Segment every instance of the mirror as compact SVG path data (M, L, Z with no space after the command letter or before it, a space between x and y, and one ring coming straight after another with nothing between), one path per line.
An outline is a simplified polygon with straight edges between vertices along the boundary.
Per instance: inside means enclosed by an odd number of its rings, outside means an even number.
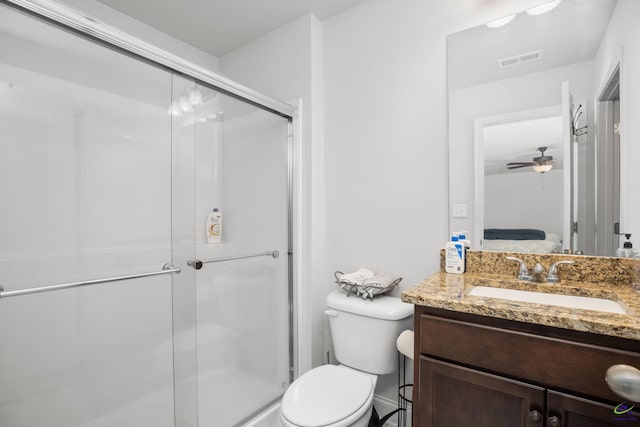
M635 166L632 159L640 159L640 149L629 144L634 134L640 134L640 120L634 121L630 114L640 99L640 89L635 88L636 73L640 67L640 40L631 16L640 16L640 5L632 0L556 0L544 5L556 7L542 15L533 10L517 13L501 26L482 25L448 36L449 141L450 169L450 232L467 230L474 249L526 252L568 252L612 256L621 244L619 233L640 233L640 223L629 213L640 207L640 192L624 184ZM513 229L536 230L534 239L513 235ZM623 132L619 135L621 117L625 118Z

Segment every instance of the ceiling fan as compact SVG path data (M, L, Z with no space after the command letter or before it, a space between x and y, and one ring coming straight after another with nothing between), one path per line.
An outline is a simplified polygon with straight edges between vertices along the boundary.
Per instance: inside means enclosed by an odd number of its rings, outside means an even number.
M513 162L507 163L507 169L513 169L531 166L534 171L539 173L543 173L548 171L552 169L554 161L552 156L547 156L544 154L548 147L539 147L538 149L540 152L540 156L533 158L531 162Z

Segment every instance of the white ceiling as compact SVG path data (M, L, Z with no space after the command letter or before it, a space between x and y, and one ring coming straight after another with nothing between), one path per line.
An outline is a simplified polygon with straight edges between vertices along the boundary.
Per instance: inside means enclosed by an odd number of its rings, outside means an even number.
M448 47L449 89L453 90L532 73L590 60L594 58L616 3L616 0L565 0L550 13L537 16L530 16L525 13L519 13L512 22L502 27L492 28L482 25L448 36ZM532 52L542 51L541 60L534 61L505 68L498 68L498 60Z
M179 0L162 0L146 1L124 0L98 0L102 3L157 29L213 55L219 57L251 41L268 32L309 13L313 13L318 19L324 20L366 0Z
M535 16L522 12L516 15L515 19L503 27L493 28L482 25L453 34L448 37L448 86L450 91L530 74L534 76L542 71L594 59L617 0L563 0L557 8L547 14ZM527 162L540 155L537 148L543 146L549 147L545 154L554 157L554 169L563 169L562 130L562 116L541 119L517 121L486 128L483 137L483 148L486 174L531 172L531 168L507 169L506 162ZM498 60L535 51L542 51L541 59L504 68L498 67Z

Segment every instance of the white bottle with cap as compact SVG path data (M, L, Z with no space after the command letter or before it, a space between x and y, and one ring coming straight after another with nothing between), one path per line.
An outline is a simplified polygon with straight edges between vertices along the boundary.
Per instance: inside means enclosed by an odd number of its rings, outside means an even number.
M451 241L447 242L445 246L445 270L447 273L460 274L464 273L465 269L465 252L464 245L458 240L458 236L455 234L451 237Z
M207 243L220 243L222 238L222 215L218 208L214 208L212 212L208 214L206 227L207 237Z

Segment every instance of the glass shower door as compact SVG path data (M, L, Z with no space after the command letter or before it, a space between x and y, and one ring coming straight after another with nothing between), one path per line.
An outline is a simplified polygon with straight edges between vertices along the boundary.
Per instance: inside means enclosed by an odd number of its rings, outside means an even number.
M240 423L280 398L289 383L290 356L288 255L289 215L288 151L287 119L207 88L198 86L205 102L195 107L195 185L194 222L195 230L197 353L199 423L203 426L232 426ZM208 244L206 227L208 215L216 207L222 214L221 242Z
M290 227L288 119L153 65L1 4L0 9L0 283L0 398L0 426L23 427L57 426L72 427L202 427L238 425L280 398L290 381L290 316L289 245ZM217 243L206 242L206 217L214 207L223 212L222 239Z
M171 262L171 120L166 111L171 98L171 73L81 38L2 4L0 8L0 283L4 288L0 295L0 426L15 427L58 426L115 427L174 426L172 319L172 274L161 274L126 280L113 279L163 271L163 264ZM37 292L33 289L105 279L103 283Z

